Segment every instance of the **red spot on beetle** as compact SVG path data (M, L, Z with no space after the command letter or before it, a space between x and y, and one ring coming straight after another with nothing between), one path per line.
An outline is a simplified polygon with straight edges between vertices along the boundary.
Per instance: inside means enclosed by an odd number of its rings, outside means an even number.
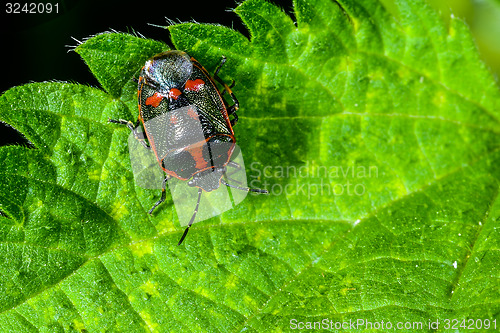
M199 120L199 116L198 115L193 108L188 108L188 109L187 113L190 118L197 120Z
M160 93L156 92L153 96L148 97L146 100L146 105L150 105L156 108L157 107L158 107L163 98L163 97Z
M170 122L175 125L176 123L177 125L178 119L175 115L171 115L170 118Z
M173 89L170 89L169 93L169 97L175 99L173 100L177 100L177 98L181 95L181 91L180 90L176 88L171 88Z
M188 80L185 85L184 89L188 91L199 91L201 88L205 83L204 81L200 79L195 79L197 80Z

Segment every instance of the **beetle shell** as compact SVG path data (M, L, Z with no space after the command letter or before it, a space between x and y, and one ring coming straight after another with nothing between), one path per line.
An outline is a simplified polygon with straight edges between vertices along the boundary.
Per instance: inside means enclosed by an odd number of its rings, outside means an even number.
M167 174L182 180L186 180L206 170L214 169L227 166L236 142L225 102L210 75L194 58L190 58L185 52L173 50L158 54L147 61L140 73L138 88L139 118L143 124L149 143L152 148L161 167ZM207 191L214 189L200 187Z

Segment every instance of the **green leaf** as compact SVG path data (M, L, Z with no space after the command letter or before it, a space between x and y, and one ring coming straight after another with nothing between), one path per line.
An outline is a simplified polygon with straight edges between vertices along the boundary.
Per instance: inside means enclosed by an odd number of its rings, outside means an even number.
M285 12L264 0L246 0L234 10L250 31L251 40L224 26L187 23L168 26L175 48L185 50L213 73L223 54L228 59L219 75L228 82L235 80L234 92L241 106L235 132L245 159L249 185L270 190L270 195L249 195L238 207L217 217L194 225L183 246L176 245L182 233L170 196L152 217L146 214L161 192L143 189L135 185L126 144L130 130L107 122L107 118L137 119L135 77L146 59L168 48L162 43L115 32L92 37L76 48L105 90L61 82L34 83L12 88L0 96L0 119L19 130L36 148L0 147L0 330L8 332L55 331L192 331L196 332L289 331L317 321L335 331L335 322L413 322L422 323L422 331L430 331L429 322L440 321L438 331L446 331L445 319L486 319L500 321L500 186L500 91L480 59L465 23L453 17L447 26L422 0L398 1L396 18L374 0L342 1L294 0L295 24Z
M113 97L119 97L126 94L122 89L140 69L151 54L155 54L168 50L168 47L163 43L157 41L144 39L125 34L117 34L103 33L88 39L82 44L76 47L75 50L85 61L88 66L103 88Z

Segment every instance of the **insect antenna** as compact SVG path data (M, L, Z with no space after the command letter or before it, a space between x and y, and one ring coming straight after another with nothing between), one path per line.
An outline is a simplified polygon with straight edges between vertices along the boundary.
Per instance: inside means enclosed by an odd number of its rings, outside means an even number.
M201 200L202 190L200 187L198 190L198 197L196 206L193 213L192 217L189 222L187 227L184 232L180 240L177 245L179 246L184 240L189 230L195 219L196 215L198 211L200 200Z
M226 180L221 179L221 183L229 187L245 191L250 192L261 193L266 194L270 193L266 190L260 189L255 189L246 187L242 187L230 184L225 181Z

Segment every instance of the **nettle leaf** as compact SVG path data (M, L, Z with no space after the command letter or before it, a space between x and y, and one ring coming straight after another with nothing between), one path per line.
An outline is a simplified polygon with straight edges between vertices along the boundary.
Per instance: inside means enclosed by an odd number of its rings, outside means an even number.
M87 40L76 48L104 89L58 82L34 83L10 89L0 97L0 119L16 128L31 141L35 149L13 146L0 148L0 328L4 331L285 331L318 321L334 332L336 322L421 322L423 330L431 330L428 323L440 320L439 330L445 330L444 319L500 319L500 196L500 91L480 60L466 25L454 16L446 27L424 1L397 1L397 18L374 0L294 0L295 22L279 8L263 0L247 0L234 10L250 31L250 40L232 29L217 25L186 23L168 26L174 46L191 54L212 73L223 55L228 59L220 74L226 81L235 80L234 92L242 105L235 131L245 159L249 185L270 190L271 195L250 195L233 210L194 226L183 246L176 245L182 232L170 197L151 218L147 213L161 191L142 189L134 183L127 145L129 129L107 123L107 118L137 119L136 84L133 80L147 58L169 48L163 43L118 33L101 34Z

